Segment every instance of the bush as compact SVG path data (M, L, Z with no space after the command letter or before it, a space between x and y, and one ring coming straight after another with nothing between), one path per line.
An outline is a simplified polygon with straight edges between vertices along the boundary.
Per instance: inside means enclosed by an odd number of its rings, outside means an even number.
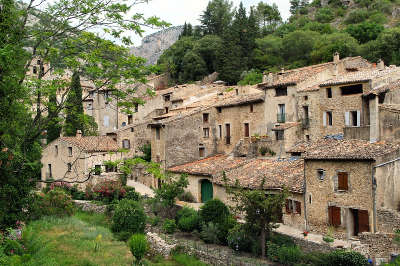
M122 232L128 232L132 234L139 233L143 233L145 228L146 216L143 207L139 202L126 199L122 199L117 205L113 217L112 231L117 233Z
M279 248L277 256L280 263L281 263L284 265L294 265L300 261L301 261L302 257L302 253L298 246L290 247L283 246Z
M142 198L141 197L140 193L137 192L133 190L131 190L127 192L126 191L125 198L131 200L138 201Z
M128 242L128 245L133 256L135 257L136 261L136 262L140 262L146 253L149 247L148 243L146 239L145 235L141 234L135 234L133 235L132 235Z
M280 247L280 246L276 244L269 241L268 241L266 245L266 254L267 258L273 261L278 261L278 254Z
M334 239L332 237L328 236L323 236L323 241L327 242L328 243L333 243L334 241Z
M43 193L33 195L32 201L29 207L29 216L31 220L35 220L40 218L43 216L56 216L58 217L69 216L73 214L75 209L70 195L66 194L63 190L58 189L54 189L45 194Z
M222 222L221 222L217 224L218 229L218 233L217 236L220 242L221 243L226 245L227 243L227 238L229 230L230 230L235 227L235 226L237 223L235 219L230 215L226 217L225 218Z
M250 233L246 231L243 225L237 224L234 228L230 229L228 234L227 237L227 242L229 247L236 251L251 251L254 242L258 241L257 240L253 238Z
M169 234L173 234L176 230L176 225L175 220L171 219L166 219L163 224L163 228L164 232L168 233Z
M355 24L363 22L368 19L368 18L370 14L369 14L368 10L364 9L356 9L349 14L345 21L345 24Z
M201 239L207 243L215 244L219 244L220 242L218 237L219 229L217 225L212 222L207 223L209 224L203 224L202 226L200 235Z
M188 207L184 206L186 207L184 207L180 210L177 213L175 218L177 222L183 217L188 217L193 215L197 215L198 214L197 211L192 208Z
M193 202L195 201L194 197L190 191L186 191L188 192L184 192L178 196L178 199L181 201L189 202Z
M202 222L206 224L207 224L211 222L215 224L217 224L223 222L230 213L228 208L223 202L218 199L214 199L206 202L200 209L199 214Z
M334 19L335 15L331 8L319 8L315 16L315 18L318 22L323 23L328 23L332 21Z
M116 181L110 180L105 179L97 183L96 185L92 186L88 185L86 188L86 196L90 199L100 200L104 202L105 203L109 203L116 199L119 200L123 198L125 196L126 192L120 181Z
M329 253L326 260L328 266L359 266L368 265L368 260L364 256L357 252L353 251L334 251L330 253Z
M269 241L279 246L296 246L296 245L292 238L288 236L276 233L272 233L270 236Z
M15 255L22 255L24 251L21 245L18 241L10 239L6 239L3 244L4 252L5 254L10 256Z
M148 219L148 220L150 224L150 225L155 226L157 226L160 222L160 218L157 216L153 217L152 217Z
M181 231L186 232L191 232L195 230L199 227L199 217L196 212L196 214L189 216L180 218L178 222L178 227Z

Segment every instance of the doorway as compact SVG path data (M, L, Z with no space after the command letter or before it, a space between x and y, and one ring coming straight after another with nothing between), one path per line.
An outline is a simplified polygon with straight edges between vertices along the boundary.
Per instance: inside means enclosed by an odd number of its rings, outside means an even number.
M213 187L212 183L208 180L204 179L205 180L201 180L201 202L205 203L206 202L209 200L213 199Z
M353 236L358 236L358 234L364 232L368 232L370 231L369 224L369 217L368 212L367 210L351 209L350 210L352 215L353 227Z

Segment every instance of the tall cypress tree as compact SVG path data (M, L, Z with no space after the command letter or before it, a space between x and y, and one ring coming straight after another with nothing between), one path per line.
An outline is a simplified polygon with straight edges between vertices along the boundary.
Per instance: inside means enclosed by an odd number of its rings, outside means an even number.
M47 139L48 143L58 138L60 135L62 127L60 119L57 114L57 106L56 92L53 92L49 97L48 113L48 117L50 120L49 124L48 122L47 133Z
M65 108L66 106L66 118L64 126L64 132L66 136L75 136L78 129L83 131L84 126L82 117L83 117L82 91L82 89L80 82L80 77L78 73L74 72L72 77L70 89L68 95L68 99L67 97Z

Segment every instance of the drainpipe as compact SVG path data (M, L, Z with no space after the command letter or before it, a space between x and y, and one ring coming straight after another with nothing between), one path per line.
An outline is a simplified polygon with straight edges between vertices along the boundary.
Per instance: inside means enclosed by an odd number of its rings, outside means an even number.
M373 197L373 218L374 228L374 232L375 234L377 230L376 219L376 187L377 187L375 175L376 171L377 168L382 167L400 160L400 157L397 158L377 165L376 165L372 167L372 179Z
M304 191L303 195L304 199L304 208L305 226L305 230L309 231L308 225L307 214L307 194L306 177L306 172L305 170L306 166L306 162L304 159L304 165L303 169Z

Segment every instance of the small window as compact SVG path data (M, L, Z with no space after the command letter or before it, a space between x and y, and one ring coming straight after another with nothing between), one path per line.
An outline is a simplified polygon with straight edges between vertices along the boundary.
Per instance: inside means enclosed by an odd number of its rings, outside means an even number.
M203 137L205 138L209 138L209 128L203 128Z
M284 131L282 130L276 130L275 132L276 140L284 140Z
M156 128L156 139L159 140L160 140L160 128Z
M69 156L72 156L72 147L68 147L68 152Z
M310 135L306 135L306 141L310 141Z
M88 103L88 110L92 110L93 109L92 104L93 103Z
M89 97L92 98L94 97L94 91L90 91L89 93Z
M166 102L170 101L170 94L166 94L168 95L164 95L164 101Z
M58 156L58 145L55 145L55 156Z
M209 122L209 114L208 113L204 113L203 116L203 123L205 123Z
M100 175L101 173L101 165L95 165L94 174L96 175Z
M33 74L37 74L37 67L35 66L33 66L33 71L32 69L33 73Z
M334 125L333 124L333 120L332 113L333 112L330 111L326 112L327 121L327 125L330 126Z
M275 90L275 95L276 97L283 96L287 96L287 87L277 87Z
M199 150L199 157L201 158L205 157L205 148L204 147L200 147Z
M318 179L322 181L323 179L324 181L325 175L325 170L323 169L317 169L317 175Z
M134 111L137 112L138 112L138 111L139 106L137 102L135 105L135 107Z
M125 127L126 126L126 122L122 122L122 127Z
M288 214L292 213L301 214L301 202L289 199L286 199L286 203L285 205L286 209L286 213Z
M309 204L312 204L312 196L313 195L309 194Z
M332 98L332 88L326 88L326 92L327 98Z
M115 167L112 165L105 165L105 170L107 173L114 172L115 172Z
M217 107L217 112L220 113L222 112L222 107Z
M109 125L109 116L105 115L103 118L103 125L104 127L108 127Z
M222 125L218 125L219 131L219 138L222 139Z
M235 91L237 96L238 94L239 96L239 90L237 88Z
M249 132L249 123L245 123L244 126L244 137L249 137L250 133Z
M341 191L348 191L348 173L346 172L338 172L338 190Z
M41 60L39 58L37 61L37 65L40 65L41 64Z
M128 125L132 124L133 122L133 116L132 115L128 115Z
M254 109L253 104L251 104L250 107L250 113L253 113Z
M73 164L69 163L67 165L67 171L70 172L72 171L72 165Z
M52 176L52 165L50 164L48 164L48 177L51 178Z
M41 69L42 75L45 71L45 69L42 65Z
M352 126L357 127L358 125L358 112L356 111L351 111L350 114L351 112Z
M130 129L131 132L134 132L134 128L132 126Z
M341 91L341 95L343 96L350 95L359 94L363 93L363 88L362 84L358 84L356 85L346 86L340 87Z
M304 100L307 101L308 100L308 96L304 96Z
M126 149L130 149L130 140L128 139L124 139L122 143L123 148Z

